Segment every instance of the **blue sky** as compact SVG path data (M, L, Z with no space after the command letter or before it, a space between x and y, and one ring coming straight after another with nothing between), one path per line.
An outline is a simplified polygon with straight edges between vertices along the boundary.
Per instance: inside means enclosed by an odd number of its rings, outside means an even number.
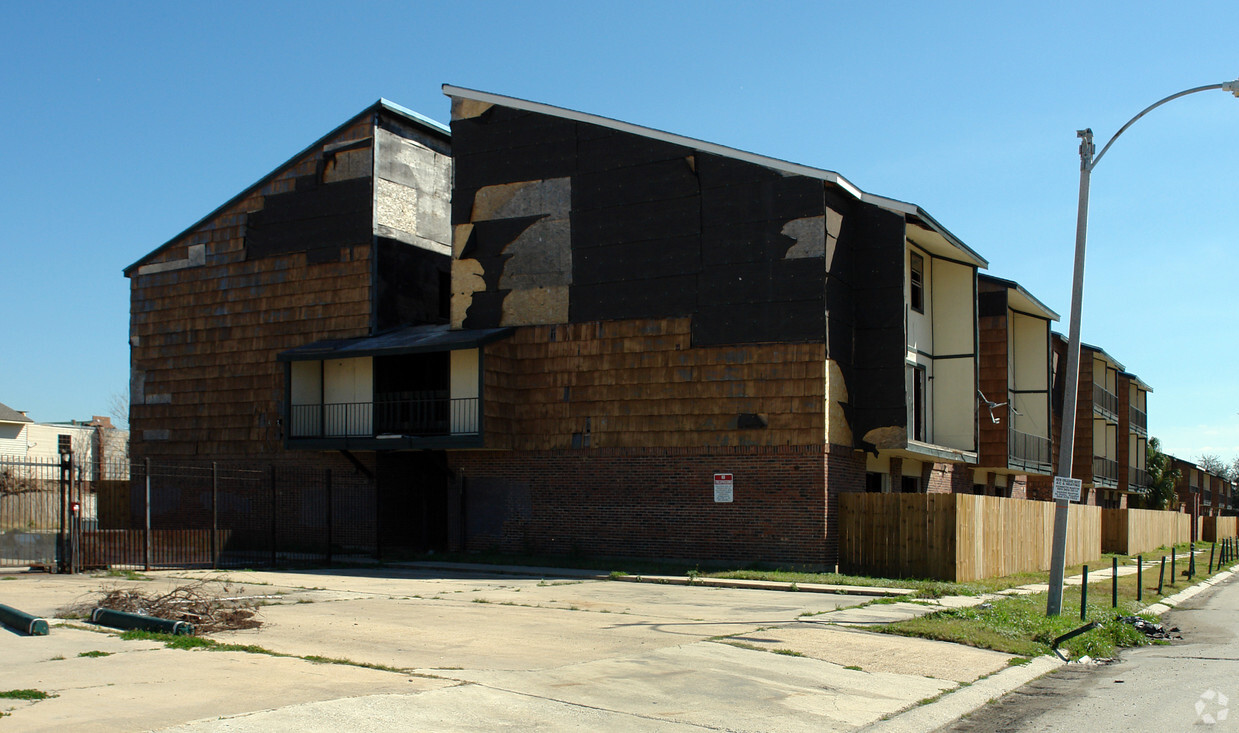
M1142 108L1175 91L1239 77L1239 3L1122 3L813 2L795 3L665 2L600 4L579 2L7 3L0 12L0 130L6 143L0 181L0 401L45 422L107 413L109 397L127 388L128 283L120 271L380 96L445 122L450 112L439 85L449 83L590 112L839 172L866 191L918 204L990 261L990 274L1016 280L1065 318L1068 308L1078 180L1077 128L1092 127L1100 144ZM1083 333L1151 385L1149 428L1176 455L1239 457L1239 314L1232 284L1239 269L1239 232L1232 217L1239 188L1239 100L1219 91L1177 99L1126 132L1094 172Z

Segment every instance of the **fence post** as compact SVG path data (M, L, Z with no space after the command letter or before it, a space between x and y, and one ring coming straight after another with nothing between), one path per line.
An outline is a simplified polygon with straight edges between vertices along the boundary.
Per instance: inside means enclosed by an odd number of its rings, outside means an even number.
M271 494L270 519L270 541L271 549L270 562L273 567L277 565L277 545L276 541L277 523L276 510L277 500L276 477L276 467L272 464L269 469L269 477Z
M1142 556L1138 555L1137 574L1137 603L1142 602L1143 580L1143 563Z
M1176 569L1177 551L1172 547L1171 560L1171 586L1177 586L1177 567Z
M1208 569L1208 574L1212 574L1213 570L1214 556L1216 550L1217 544L1216 539L1211 545L1209 562Z
M69 495L72 469L71 455L62 451L59 456L60 475L59 479L60 499L60 509L57 563L57 569L59 573L72 572L71 560L69 556L71 551L68 534Z
M332 473L330 469L325 469L325 473L324 477L325 483L326 513L326 562L329 566L332 562L333 528L333 507L332 484Z
M144 571L150 571L152 560L151 497L151 461L148 456L145 460L145 491L144 546Z
M1086 617L1086 613L1088 592L1088 565L1084 565L1082 577L1081 590L1080 621L1084 621Z
M1159 597L1163 594L1163 590L1165 571L1165 564L1166 560L1165 556L1162 556L1157 593Z
M1194 542L1189 544L1189 563L1188 576L1189 580L1194 579L1195 567Z
M218 471L216 462L212 462L211 467L211 479L212 483L211 492L211 509L212 515L210 533L211 568L218 569L218 551L217 542L218 520L217 502L218 496Z
M1118 575L1117 570L1118 568L1117 557L1112 557L1112 608L1117 608L1118 594Z

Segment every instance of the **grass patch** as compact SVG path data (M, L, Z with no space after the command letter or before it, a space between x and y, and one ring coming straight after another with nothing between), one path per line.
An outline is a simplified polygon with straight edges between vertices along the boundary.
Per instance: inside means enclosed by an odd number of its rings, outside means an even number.
M844 669L854 671L863 671L863 668L857 665L849 665L844 667Z
M0 698L7 699L11 699L37 701L55 697L56 695L35 689L12 689L14 690L0 691Z
M83 658L94 658L110 656L113 653L97 650L92 651L80 652L77 656Z
M1047 618L1045 611L1047 595L1043 593L995 600L987 608L975 607L948 609L921 617L897 622L872 629L881 632L959 643L1004 652L1026 658L1049 654L1054 639L1081 626L1078 601L1073 604L1064 599L1063 615ZM1112 657L1118 648L1147 645L1149 640L1130 625L1116 620L1117 613L1107 606L1103 608L1090 603L1088 617L1102 624L1099 628L1071 639L1060 647L1075 657L1087 655L1096 658ZM1137 609L1131 604L1117 610L1124 614L1134 613Z
M407 670L380 664L361 662L340 658L333 658L316 655L302 656L278 652L256 645L226 643L200 637L167 634L135 630L130 630L120 635L123 640L146 640L163 642L168 648L184 650L200 649L221 652L239 652L265 655L275 657L300 659L319 664L336 664L403 674L410 674ZM425 677L435 677L432 675L417 675Z
M399 673L403 673L404 670L386 665L353 661L348 659L340 658L332 658L315 655L309 655L301 658L307 661L323 664L338 664L390 672Z
M1168 562L1163 593L1157 592L1161 562L1145 567L1142 578L1143 589L1138 588L1138 574L1119 575L1117 586L1117 606L1112 606L1114 586L1110 577L1097 578L1092 572L1110 569L1112 557L1118 557L1120 567L1130 567L1135 557L1107 556L1090 572L1087 608L1082 622L1080 613L1081 591L1080 585L1069 585L1064 588L1061 616L1045 617L1047 593L1005 597L992 601L987 608L977 607L944 610L918 618L875 627L876 631L961 643L1018 655L1010 664L1028 663L1024 658L1047 654L1054 639L1091 621L1097 621L1101 627L1065 642L1060 648L1076 657L1087 655L1096 658L1110 658L1120 648L1148 645L1153 642L1129 625L1116 620L1119 615L1139 615L1143 608L1223 570L1218 568L1209 573L1207 553L1197 556L1195 577L1188 579L1186 573L1190 563L1179 557L1172 579ZM1170 547L1142 554L1148 563L1169 554ZM1080 575L1081 567L1068 569L1068 576ZM1174 551L1185 552L1188 545L1179 545Z
M788 656L803 657L804 655L800 652L791 649L783 648L770 649L773 653Z
M137 571L125 569L110 569L101 575L104 577L119 578L129 581L151 581L151 578Z

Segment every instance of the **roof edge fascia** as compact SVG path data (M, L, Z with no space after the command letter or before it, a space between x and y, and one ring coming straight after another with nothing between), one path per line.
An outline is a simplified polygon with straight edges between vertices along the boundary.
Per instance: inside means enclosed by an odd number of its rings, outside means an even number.
M978 277L1000 284L1009 289L1015 290L1029 300L1043 312L1043 316L1052 321L1061 321L1061 316L1046 305L1019 283L1015 281L995 276L988 273L983 273Z
M441 89L446 96L463 98L596 125L746 162L753 163L788 173L819 179L838 186L858 200L862 200L864 192L837 172L816 168L723 145L601 116L537 102L444 84Z

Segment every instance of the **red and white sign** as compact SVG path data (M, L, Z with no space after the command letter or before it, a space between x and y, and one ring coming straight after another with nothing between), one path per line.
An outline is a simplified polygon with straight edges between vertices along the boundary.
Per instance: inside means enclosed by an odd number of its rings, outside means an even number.
M729 503L733 502L734 484L733 474L729 473L714 473L714 501L717 503Z

